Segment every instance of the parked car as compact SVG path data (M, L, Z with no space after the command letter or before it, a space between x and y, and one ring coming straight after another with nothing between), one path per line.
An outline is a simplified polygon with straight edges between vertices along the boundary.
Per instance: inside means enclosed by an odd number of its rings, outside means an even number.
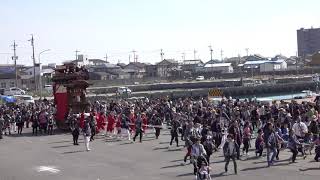
M29 105L30 103L34 103L35 102L32 96L28 95L15 95L13 96L16 100L17 105L18 104L22 104Z
M16 87L11 87L13 88L10 88L4 91L4 95L10 96L17 95L24 95L27 93L25 91L21 89Z
M132 93L131 89L130 89L127 87L118 87L117 92L115 92L119 95L128 94L130 95Z
M205 80L204 76L198 76L196 79L196 81L201 81Z

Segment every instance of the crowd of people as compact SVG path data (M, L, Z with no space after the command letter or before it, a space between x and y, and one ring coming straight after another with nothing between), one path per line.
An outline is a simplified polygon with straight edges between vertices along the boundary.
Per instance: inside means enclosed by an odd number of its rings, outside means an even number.
M320 141L319 137L320 123L320 101L298 103L294 101L288 102L274 102L270 104L260 102L253 100L235 100L223 98L219 103L213 103L207 98L192 99L194 98L175 99L163 98L150 100L146 98L132 101L124 100L111 100L107 102L92 102L90 113L68 114L66 120L72 132L74 145L78 145L78 138L81 133L84 137L86 150L90 151L89 142L94 140L96 134L100 133L106 136L134 142L139 136L139 143L143 141L144 134L149 130L154 132L156 139L158 139L164 127L169 127L171 136L169 148L173 148L174 141L177 147L182 146L186 147L187 151L184 157L184 164L189 160L193 167L193 172L201 179L210 179L210 157L214 152L222 150L225 157L225 172L228 172L229 160L233 161L235 174L237 174L237 159L250 156L249 151L253 140L257 158L261 157L266 149L267 165L272 166L280 157L281 149L289 149L292 153L291 162L295 163L299 151L304 159L311 151L315 150L315 161L319 161L320 151ZM16 131L16 125L18 128L18 134L21 134L24 126L32 126L34 135L38 135L38 130L42 133L52 134L55 109L50 103L42 103L37 105L8 107L4 105L0 106L0 119L1 139L3 134L9 135Z

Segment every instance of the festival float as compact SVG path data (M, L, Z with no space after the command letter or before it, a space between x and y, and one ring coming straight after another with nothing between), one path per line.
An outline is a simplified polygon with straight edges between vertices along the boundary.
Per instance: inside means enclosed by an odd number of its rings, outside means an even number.
M68 125L67 118L69 114L79 114L83 112L89 112L90 104L86 97L86 89L90 85L87 80L89 79L89 73L85 67L79 67L75 65L77 64L71 63L64 63L64 64L55 68L55 72L52 79L53 83L53 88L54 102L56 106L56 122L57 126L61 129L68 129Z

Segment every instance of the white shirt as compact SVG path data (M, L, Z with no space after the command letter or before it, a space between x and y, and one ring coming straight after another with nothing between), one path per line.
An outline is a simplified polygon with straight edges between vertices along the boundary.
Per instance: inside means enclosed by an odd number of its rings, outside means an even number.
M306 132L307 134L308 130L308 129L305 123L301 122L299 123L295 123L292 128L293 131L296 136L303 137Z

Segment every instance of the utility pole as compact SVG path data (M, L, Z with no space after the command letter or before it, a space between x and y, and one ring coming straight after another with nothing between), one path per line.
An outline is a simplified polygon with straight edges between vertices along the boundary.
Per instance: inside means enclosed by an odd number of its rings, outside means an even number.
M213 60L213 50L211 45L209 46L208 46L210 50L211 60Z
M136 51L134 50L132 51L133 55L134 63L136 60L136 53L135 55Z
M13 48L14 54L12 57L12 60L14 60L15 72L15 87L18 87L18 80L17 73L18 75L17 70L17 62L18 56L16 55L16 51L17 43L16 45L15 40L13 46L12 44Z
M221 55L221 62L223 62L223 52L225 52L221 49L220 53Z
M249 48L244 49L246 50L246 54L248 58L249 55Z
M131 60L131 55L129 53L129 64Z
M81 51L77 50L75 52L75 56L76 56L75 60L78 60L78 53Z
M135 61L137 64L138 60L138 55L136 55L135 57Z
M108 63L108 54L106 52L106 56L104 58L106 59L106 63Z
M36 76L35 72L36 74L36 67L35 56L34 41L33 34L31 34L31 39L29 40L31 43L32 49L33 55L32 53L33 65L33 69L34 73L33 71L34 79L34 87L35 91L37 91Z
M193 54L194 52L194 60L196 60L196 54L197 52L194 48Z
M164 57L163 49L162 48L160 54L161 58L161 61L163 61Z
M185 60L185 54L187 53L183 52L182 55L182 59Z

